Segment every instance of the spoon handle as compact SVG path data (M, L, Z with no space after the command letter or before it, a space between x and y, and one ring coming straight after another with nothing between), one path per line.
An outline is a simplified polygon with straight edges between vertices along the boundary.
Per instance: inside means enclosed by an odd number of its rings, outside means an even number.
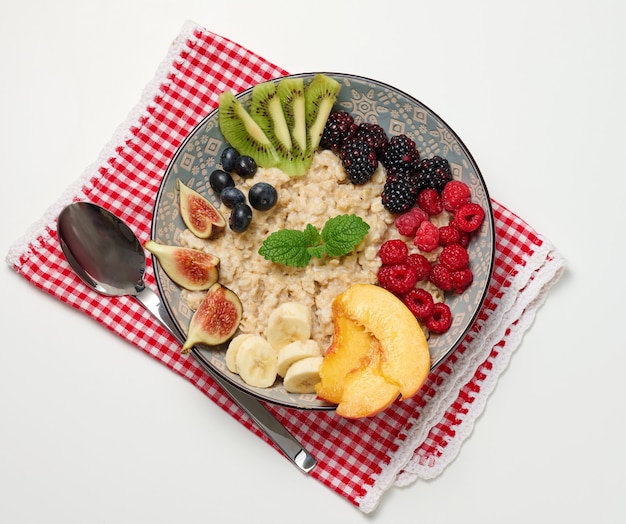
M250 416L257 425L265 434L301 471L307 473L313 469L316 464L316 459L307 452L294 437L265 407L262 403L250 395L231 384L215 371L208 360L195 346L190 352L200 365L224 390L239 407ZM184 344L184 338L166 311L158 295L150 287L145 287L133 297L140 303L175 337L180 344Z

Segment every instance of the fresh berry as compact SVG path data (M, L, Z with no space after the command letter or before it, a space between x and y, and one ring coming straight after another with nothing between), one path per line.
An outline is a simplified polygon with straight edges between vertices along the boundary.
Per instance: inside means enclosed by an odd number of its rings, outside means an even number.
M379 249L378 255L383 265L391 265L403 263L407 260L408 252L408 248L405 242L400 239L392 239L384 242Z
M221 155L220 159L222 166L223 170L227 172L233 172L235 169L235 162L240 156L238 152L234 148L229 146L230 147L225 148Z
M241 155L235 160L234 167L235 172L242 178L250 178L256 174L257 169L257 165L254 159L247 155Z
M419 226L424 220L428 220L429 215L418 207L415 207L396 218L394 223L397 230L402 236L413 238L415 235Z
M237 203L233 208L229 218L229 225L231 229L235 232L241 233L246 230L249 226L251 222L252 218L252 210L249 205L242 203Z
M430 252L437 248L439 244L439 232L437 227L430 221L423 221L419 227L414 238L414 245L424 252Z
M209 177L209 183L212 189L219 195L225 187L230 186L234 186L235 184L231 175L225 171L220 169L215 169Z
M439 262L451 271L455 271L463 269L467 267L469 263L469 256L466 249L458 244L452 244L452 245L444 247L441 252L439 258Z
M248 194L248 199L251 206L256 209L262 211L266 211L274 207L278 199L277 191L272 185L266 182L258 182L250 187Z
M393 214L398 214L406 212L414 206L417 196L414 187L408 182L403 179L397 182L386 182L383 189L381 196L382 203L386 210Z
M450 224L439 227L439 244L442 246L446 246L454 244L459 244L461 241L461 233L453 224Z
M450 327L452 323L452 315L449 306L442 302L438 302L433 305L431 313L424 321L424 323L429 330L437 334L445 333Z
M418 320L424 319L432 314L433 306L434 308L434 301L430 292L424 289L418 288L413 288L402 296L402 301Z
M418 253L412 253L407 256L406 261L407 264L415 268L417 272L417 281L428 280L431 268L431 264L427 258L423 255Z
M481 225L485 216L485 212L479 204L475 203L468 203L460 206L456 211L454 215L453 222L454 224L460 231L470 233L478 229Z
M415 269L407 264L394 264L396 265L382 266L379 270L377 276L379 284L384 288L397 295L401 295L407 292L414 287L417 281L417 273Z
M414 141L406 135L400 134L391 138L381 157L381 161L386 168L407 168L413 171L417 166L420 156Z
M419 207L430 215L433 216L440 214L443 210L443 205L441 197L438 191L432 188L426 188L419 193L417 200Z
M466 268L459 270L451 272L452 288L456 293L461 293L472 283L473 279L473 274L470 268Z
M222 191L220 195L221 202L227 207L233 209L236 204L245 203L246 198L243 192L239 189L233 186L226 186Z
M448 182L443 189L441 194L443 202L443 207L448 211L452 212L459 208L462 205L470 202L471 198L471 191L468 185L461 181L453 180Z
M348 113L344 111L337 111L331 113L328 117L320 142L321 149L329 149L338 152L341 148L345 140L354 134L358 127L355 123L353 117Z
M445 186L452 178L448 161L439 156L435 156L429 159L424 159L419 162L417 172L421 189L431 188L441 192Z
M375 151L366 142L353 138L344 142L339 154L343 166L349 179L353 184L360 185L369 181L379 165Z
M429 281L443 291L452 291L452 282L451 273L449 269L440 263L436 263L432 265L429 276Z
M382 154L389 142L388 136L380 125L372 123L361 123L358 127L354 136L357 140L361 140L368 144L376 153L377 157L382 158Z

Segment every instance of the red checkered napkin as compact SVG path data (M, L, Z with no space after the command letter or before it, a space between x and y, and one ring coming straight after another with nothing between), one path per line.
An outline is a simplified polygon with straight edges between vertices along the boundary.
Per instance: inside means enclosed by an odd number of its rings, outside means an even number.
M459 349L432 373L417 397L399 404L368 420L348 421L330 412L309 412L269 406L271 412L317 457L318 465L310 474L366 513L373 511L387 488L438 475L456 455L497 380L548 291L561 274L563 261L551 244L517 216L495 201L497 248L494 276L481 314ZM229 88L237 93L252 85L288 73L241 46L191 23L186 23L142 99L99 158L10 250L6 261L32 284L87 314L187 379L260 438L266 438L193 360L180 354L178 343L132 299L104 297L86 288L74 275L63 257L56 235L56 218L63 206L74 200L87 200L106 207L128 223L143 243L149 239L153 204L164 173L178 146L195 125L217 105L219 93ZM155 288L154 273L149 265L146 276L147 283Z

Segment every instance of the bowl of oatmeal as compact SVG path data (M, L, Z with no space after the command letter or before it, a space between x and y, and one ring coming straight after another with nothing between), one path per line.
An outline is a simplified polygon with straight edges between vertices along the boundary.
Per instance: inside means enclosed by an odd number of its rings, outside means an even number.
M209 183L210 174L220 166L220 156L228 145L220 131L215 110L201 121L181 145L167 168L156 199L152 223L152 238L158 243L202 249L220 258L219 282L235 292L242 302L243 316L239 329L240 333L265 335L269 315L281 303L293 301L306 305L312 313L312 337L323 349L329 346L333 333L331 303L337 295L354 283L376 283L381 262L377 252L384 241L400 236L393 224L397 216L384 209L381 197L387 174L381 163L367 184L350 184L338 155L329 150L318 150L305 176L292 178L276 168L260 168L251 179L236 178L237 187L245 193L253 184L261 181L270 183L278 192L278 203L268 211L255 211L250 226L241 234L227 228L206 240L198 239L187 229L180 215L177 188L178 179L215 204L227 218L230 211L219 200ZM453 178L465 182L472 191L472 200L485 209L485 218L468 247L473 275L473 282L463 293L439 297L450 307L454 321L448 332L428 335L432 367L436 367L459 346L475 321L486 294L494 261L494 223L488 191L479 169L469 151L452 129L436 114L416 99L388 85L374 80L347 74L325 73L339 82L341 87L334 109L349 112L357 122L369 122L379 124L389 136L404 134L414 140L422 157L440 156L448 160ZM354 251L340 258L315 258L305 267L291 267L268 261L257 252L268 235L282 229L302 230L308 223L320 229L329 218L344 214L358 215L370 226L367 235ZM256 388L248 385L227 367L225 346L200 348L216 371L234 385L265 401L291 408L324 410L335 408L312 394L296 394L286 391L279 378L270 388ZM178 287L153 259L157 285L169 314L182 332L186 334L193 314L205 292L191 292ZM245 103L251 95L248 90L237 96ZM301 74L306 81L315 74ZM437 217L443 226L447 217Z

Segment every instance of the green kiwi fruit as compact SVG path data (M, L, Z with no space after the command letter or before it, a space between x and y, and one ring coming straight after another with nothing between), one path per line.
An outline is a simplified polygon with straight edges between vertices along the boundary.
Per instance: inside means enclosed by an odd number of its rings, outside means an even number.
M291 133L293 145L304 151L307 149L307 136L306 119L305 98L304 93L305 89L303 77L296 78L286 77L279 81L277 88L277 93L281 101L287 123Z
M313 79L305 89L306 122L308 131L309 149L313 151L317 150L326 122L336 100L338 94L341 87L338 81L326 75L320 73L315 75Z
M226 91L220 95L218 111L218 125L227 142L242 155L247 155L253 158L260 167L273 167L278 165L280 159L272 143L255 120L251 116L241 102L232 92Z
M264 83L256 84L252 89L250 103L250 114L270 141L281 159L288 158L292 147L291 137L283 109L281 101L277 94L277 88L275 82L269 81Z
M305 100L304 92L305 88L303 78L298 78L287 77L280 80L277 86L277 93L282 105L285 117L291 136L292 143L291 158L288 166L282 168L291 176L302 176L306 173L313 159L314 151L308 148L307 135Z

